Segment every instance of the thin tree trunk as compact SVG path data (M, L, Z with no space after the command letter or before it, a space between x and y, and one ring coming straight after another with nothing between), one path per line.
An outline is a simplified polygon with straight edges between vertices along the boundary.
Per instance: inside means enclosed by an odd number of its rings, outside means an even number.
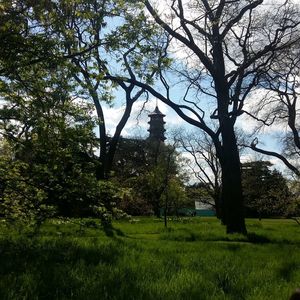
M130 116L133 104L133 102L130 97L130 94L125 96L127 96L127 103L124 114L123 115L118 125L117 125L115 133L111 140L109 144L109 148L107 152L107 158L105 162L104 169L107 177L109 177L109 173L110 173L112 168L115 155L122 131L128 120Z

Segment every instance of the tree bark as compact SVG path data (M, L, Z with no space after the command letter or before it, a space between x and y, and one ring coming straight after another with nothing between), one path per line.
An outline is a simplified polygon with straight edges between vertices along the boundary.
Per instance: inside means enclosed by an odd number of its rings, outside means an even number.
M215 204L216 217L221 220L222 220L222 203L221 194L221 190L218 186L215 191L213 197Z
M222 131L221 133L223 142L222 149L222 157L219 159L222 167L222 190L221 194L222 206L222 222L226 225L227 233L240 233L245 234L247 233L245 224L243 204L243 199L241 179L241 174L239 154L236 142L236 139L233 126L228 118L227 122L223 122Z

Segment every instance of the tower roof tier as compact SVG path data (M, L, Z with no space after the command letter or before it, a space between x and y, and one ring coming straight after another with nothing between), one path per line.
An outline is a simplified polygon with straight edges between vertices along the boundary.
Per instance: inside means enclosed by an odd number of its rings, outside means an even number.
M158 115L163 117L167 116L162 113L161 112L158 107L159 106L156 106L153 112L148 115L149 117Z

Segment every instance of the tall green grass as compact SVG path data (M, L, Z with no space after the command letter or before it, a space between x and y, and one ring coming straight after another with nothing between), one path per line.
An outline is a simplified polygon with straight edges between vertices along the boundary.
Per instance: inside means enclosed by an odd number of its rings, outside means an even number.
M30 237L2 229L0 240L0 299L238 299L287 299L290 294L300 283L300 226L292 221L284 220L248 220L249 237L237 235L227 236L218 221L213 218L193 218L180 222L170 221L166 230L160 220L149 218L140 218L133 222L122 222L114 223L113 237L107 237L101 229L91 228L81 230L75 223L59 224L55 221L46 223L38 236Z

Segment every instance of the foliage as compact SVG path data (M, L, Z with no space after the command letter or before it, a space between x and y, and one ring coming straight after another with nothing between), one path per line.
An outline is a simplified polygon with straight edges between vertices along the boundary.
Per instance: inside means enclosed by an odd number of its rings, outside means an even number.
M185 186L183 184L182 180L181 180L175 176L173 176L170 180L168 184L168 188L166 194L162 196L162 201L163 203L167 201L167 205L165 205L168 214L173 214L178 215L178 210L181 208L185 207L188 202Z
M185 198L184 183L186 174L183 171L182 165L183 163L180 154L176 152L173 146L162 143L157 144L155 141L152 142L148 140L121 138L115 158L113 169L114 180L118 180L121 186L125 188L128 192L125 198L121 202L119 207L131 215L149 215L154 212L158 217L160 214L160 210L164 205L165 201L168 201L170 207L173 212L183 205Z
M289 189L291 193L291 199L289 204L285 209L285 216L288 217L293 218L300 226L300 188L299 181L297 180L292 180L294 181L289 182Z
M54 215L55 211L55 207L46 203L46 194L44 190L38 187L28 171L30 167L27 163L20 161L13 160L9 155L10 153L6 150L8 152L0 157L0 180L1 184L0 201L0 215L5 218L7 225L14 225L20 229L25 225L30 227L35 226L39 227L40 224L46 219Z
M0 77L1 86L3 78L9 78L11 79L19 77L19 72L25 69L29 69L36 64L42 65L50 71L55 67L59 60L58 58L56 45L57 41L54 36L48 32L42 31L38 24L38 20L43 17L42 14L43 8L50 5L50 1L22 1L18 0L14 2L3 0L0 6L0 38L2 42L0 46Z
M110 177L112 164L119 138L128 119L134 102L144 93L143 89L136 88L133 84L126 84L109 80L111 76L121 78L133 72L140 78L144 79L148 82L152 82L157 71L151 66L156 66L159 60L162 68L165 62L161 60L163 50L164 36L160 35L155 25L149 22L143 12L134 13L132 3L117 0L101 1L89 1L81 0L77 1L52 2L42 10L42 17L38 18L39 25L44 32L48 32L57 39L57 45L61 57L65 58L64 62L71 71L73 79L76 83L76 89L83 97L93 103L97 117L98 134L100 142L97 146L101 148L99 152L99 164L97 168L97 179L106 179ZM116 92L120 96L119 98L124 107L124 112L116 125L116 129L112 137L108 136L106 125L107 117L104 112L104 104L113 105Z
M259 217L282 216L285 214L286 209L289 205L291 196L288 188L287 181L279 171L269 169L273 165L267 161L254 161L256 162L244 163L242 169L243 186L246 211L246 216Z
M59 82L55 72L48 80L40 78L34 82L30 82L24 87L18 82L7 82L6 88L0 91L5 103L1 111L1 128L5 139L2 146L8 145L8 154L3 149L1 159L1 182L12 182L16 185L13 189L11 185L3 185L2 202L5 216L9 219L13 215L21 221L26 219L30 221L34 220L38 223L50 215L46 213L49 208L52 215L54 207L57 215L70 216L84 216L92 214L91 206L104 206L100 201L100 190L95 175L97 163L92 149L98 144L93 131L95 122L91 114L91 107L79 101L75 98L70 98L67 92L72 87L63 80ZM42 87L46 87L44 91L40 91ZM10 165L6 163L9 158ZM16 199L16 193L20 196Z
M130 215L135 216L148 216L152 215L153 211L151 204L147 200L138 190L137 188L137 184L139 180L135 178L131 178L133 179L127 181L125 185L126 187L122 188L126 191L124 194L118 206L120 209Z
M114 163L112 169L112 176L117 177L121 180L125 181L129 179L137 177L143 174L145 170L150 162L147 156L148 143L145 139L129 138L120 138L115 156L114 157Z
M144 89L136 90L133 84L128 85L109 81L108 75L122 75L134 72L150 83L158 71L157 65L159 60L160 69L169 64L164 52L165 36L160 34L159 27L148 21L143 13L135 14L132 5L127 5L122 1L50 1L42 1L38 3L30 1L3 2L0 7L1 19L0 34L4 42L0 48L0 95L3 106L1 110L1 132L11 146L11 154L15 162L25 166L17 175L30 178L31 183L37 190L32 192L41 201L57 209L57 214L67 216L82 216L90 213L91 208L110 223L115 198L119 192L115 187L110 186L111 182L97 182L98 178L105 179L110 175L110 166L118 139L130 113L133 102L142 95ZM112 103L113 92L118 87L125 91L126 112L122 118L112 139L108 139L101 102ZM97 122L91 117L92 107L82 101L86 99L92 100L97 114ZM93 130L98 124L100 144L97 142ZM100 157L94 156L94 148L100 147ZM42 191L43 196L39 196L37 191ZM112 68L108 60L113 62Z
M134 187L138 195L146 200L152 207L154 214L159 217L160 215L161 208L164 208L167 212L172 207L173 212L178 210L177 209L184 203L185 193L183 186L183 177L180 171L180 156L173 146L161 143L157 145L154 143L145 146L147 147L146 154L146 163L144 169L142 167L143 173L140 172L140 176L136 177Z
M117 182L105 180L98 181L99 194L99 198L101 202L99 202L98 206L93 206L94 213L100 218L103 225L110 225L113 219L117 219L128 218L127 214L118 208L120 202L128 198L128 193L130 196L130 192L126 189L119 186Z

